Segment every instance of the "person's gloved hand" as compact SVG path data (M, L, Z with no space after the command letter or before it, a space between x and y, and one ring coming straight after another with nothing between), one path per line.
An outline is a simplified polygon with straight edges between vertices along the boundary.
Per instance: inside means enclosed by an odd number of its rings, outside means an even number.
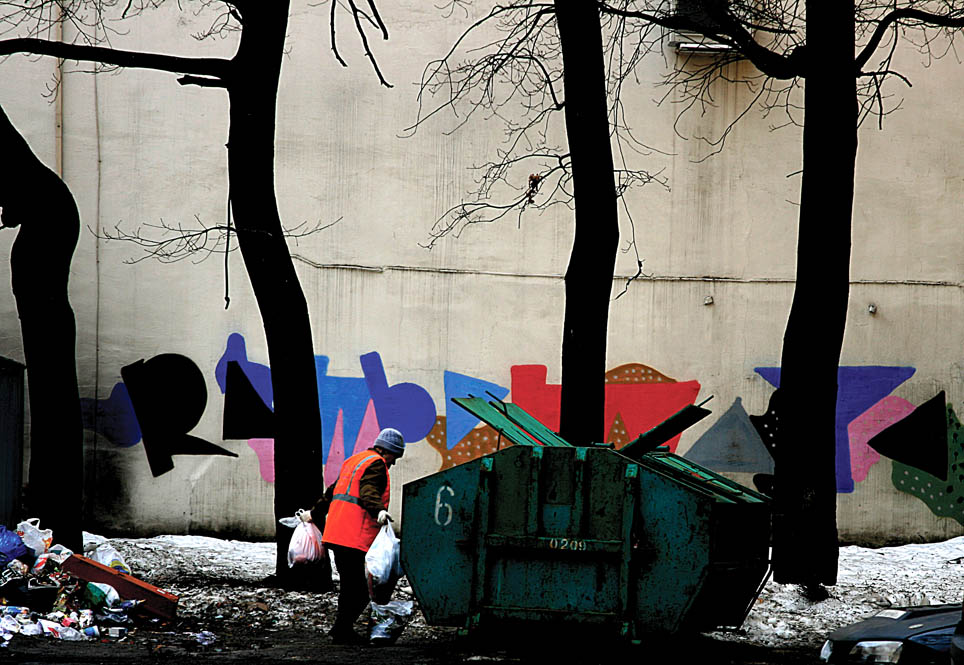
M383 526L389 522L392 522L393 520L389 513L385 509L379 512L377 519L377 523L382 526Z
M311 512L303 509L298 509L294 515L303 522L312 522Z

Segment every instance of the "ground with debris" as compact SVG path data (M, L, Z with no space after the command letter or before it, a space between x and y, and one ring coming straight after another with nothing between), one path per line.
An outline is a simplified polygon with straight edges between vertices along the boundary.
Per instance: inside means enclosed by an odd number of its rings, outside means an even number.
M179 596L178 617L174 622L132 628L124 638L66 642L47 637L15 636L0 653L0 663L146 663L188 658L194 663L261 663L318 662L357 665L359 647L332 646L326 634L335 616L336 593L308 593L285 591L263 585L274 569L274 544L241 542L193 536L161 536L147 539L110 539L137 577ZM841 547L839 580L827 600L817 603L806 600L797 586L768 583L739 634L718 633L637 647L636 659L657 649L673 651L689 660L722 663L796 664L813 662L820 645L828 631L892 606L960 602L964 556L964 537L940 543L876 549ZM417 609L395 646L365 649L364 658L373 665L426 665L475 662L543 662L554 653L570 662L577 650L579 663L611 662L617 655L612 644L565 644L556 636L542 636L514 645L491 641L471 641L459 638L453 628L427 626ZM403 577L395 598L413 598Z

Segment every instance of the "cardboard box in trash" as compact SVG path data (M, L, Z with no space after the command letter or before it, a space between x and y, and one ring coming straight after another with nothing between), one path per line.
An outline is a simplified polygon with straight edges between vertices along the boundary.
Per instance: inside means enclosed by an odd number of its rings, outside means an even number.
M109 567L85 557L73 553L61 566L62 570L84 581L108 584L114 587L123 600L143 600L139 608L166 619L175 619L178 597L121 571Z

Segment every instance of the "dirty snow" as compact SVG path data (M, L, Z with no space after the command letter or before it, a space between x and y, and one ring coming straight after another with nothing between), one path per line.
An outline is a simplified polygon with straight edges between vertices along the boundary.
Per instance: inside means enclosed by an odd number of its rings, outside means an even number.
M714 633L716 637L768 646L818 646L832 629L866 618L887 607L961 602L964 587L964 536L942 542L873 549L851 546L840 548L838 584L828 589L831 597L818 603L807 600L796 585L767 584L739 633ZM165 536L143 539L111 539L111 543L123 554L134 575L180 594L179 614L186 615L224 611L223 594L229 593L210 582L248 582L254 586L274 571L275 544L254 543L195 536ZM270 607L270 621L275 625L295 625L299 617L333 615L335 594L286 593L282 608L270 602L270 590L258 589L252 593L251 607ZM410 588L401 586L399 596L410 597ZM428 629L418 613L414 623ZM191 585L190 580L205 580L204 586ZM243 610L245 604L236 602L231 604ZM236 588L230 594L246 594Z
M807 601L798 586L768 583L743 626L744 635L728 636L721 634L724 639L739 639L766 646L797 645L820 645L828 632L838 627L868 618L883 609L891 607L960 603L964 592L964 537L958 537L944 542L872 549L854 546L840 547L837 585L827 588L831 597L820 602Z

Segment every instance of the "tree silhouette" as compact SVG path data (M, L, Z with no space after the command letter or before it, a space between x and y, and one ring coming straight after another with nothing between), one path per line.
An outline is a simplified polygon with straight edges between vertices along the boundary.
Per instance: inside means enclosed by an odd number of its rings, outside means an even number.
M618 45L618 35L603 30L598 6L590 2L559 0L553 3L510 2L494 6L485 16L470 25L446 55L426 67L421 84L420 110L411 132L445 111L453 111L459 128L480 112L503 123L506 138L495 159L478 167L478 188L465 200L445 212L435 223L426 246L430 248L447 235L457 236L470 224L489 223L562 205L574 211L575 232L565 279L565 303L561 356L562 377L560 434L569 441L582 446L604 439L605 378L609 303L612 297L614 268L619 246L618 199L631 187L654 183L666 186L660 175L637 167L625 153L651 153L628 129L617 91L626 72L615 71L608 57ZM449 12L472 3L457 0L447 5ZM629 238L625 250L635 250L635 241ZM559 135L565 135L565 145L557 145ZM643 265L637 254L638 275ZM471 41L481 34L481 45ZM614 159L613 144L620 151ZM564 127L557 126L562 114Z
M41 163L0 107L0 142L4 147L5 158L0 166L0 201L2 228L19 228L11 253L11 280L21 325L24 354L29 378L32 452L29 471L29 504L44 528L52 528L58 542L77 552L82 549L81 512L65 509L63 496L82 496L83 436L75 357L76 323L68 296L69 271L80 228L79 214L72 194L60 177Z
M276 103L289 14L289 0L233 0L194 0L192 10L212 12L211 28L199 37L238 32L236 53L230 59L189 57L116 49L109 44L118 19L131 21L164 1L132 0L106 3L89 0L30 0L0 3L6 34L0 41L0 55L21 53L50 56L64 60L95 62L111 67L144 68L179 74L178 83L226 90L230 104L227 152L230 208L240 250L262 317L271 369L274 399L275 481L274 511L277 518L292 515L297 508L311 506L323 490L320 418L312 341L307 304L287 248L275 194L274 155ZM340 8L347 12L379 79L387 86L369 47L367 31L372 30L387 39L387 32L373 0L331 2L331 44L335 57L344 64L338 51L335 19ZM285 557L290 530L276 523L277 573L283 585L292 581ZM45 38L54 24L68 22L79 31L75 42L67 43ZM44 479L31 477L31 489L35 492Z

